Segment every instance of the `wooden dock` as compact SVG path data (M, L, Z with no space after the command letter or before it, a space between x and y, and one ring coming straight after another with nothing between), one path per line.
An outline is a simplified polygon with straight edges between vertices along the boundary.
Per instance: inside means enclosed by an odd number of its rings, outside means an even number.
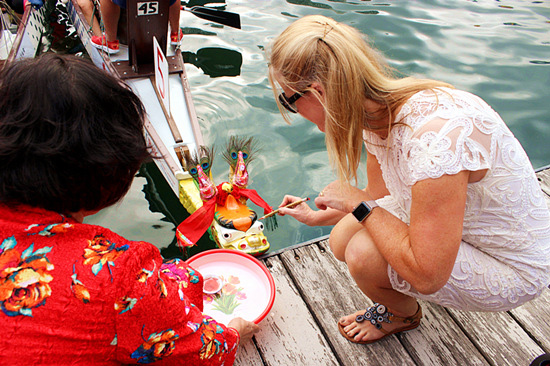
M251 342L240 348L235 365L246 366L281 365L286 366L309 365L313 366L336 365L431 365L435 366L462 365L528 365L539 355L550 352L550 291L546 291L541 297L511 311L495 313L479 313L462 312L421 301L424 317L420 326L412 331L391 336L377 343L369 345L355 345L343 338L337 328L337 321L341 316L364 308L373 303L358 290L345 265L332 256L326 237L262 257L274 278L277 290L275 302L271 312L260 324L261 329ZM537 173L543 191L550 207L550 166Z

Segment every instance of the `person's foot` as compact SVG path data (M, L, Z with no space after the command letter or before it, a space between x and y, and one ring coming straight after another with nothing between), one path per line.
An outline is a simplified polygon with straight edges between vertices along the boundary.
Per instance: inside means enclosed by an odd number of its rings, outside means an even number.
M349 338L351 338L356 342L375 341L380 339L386 335L383 332L377 329L368 321L364 321L360 323L356 322L356 317L364 314L366 310L361 310L346 316L344 316L339 320L338 324L342 326L345 333ZM384 325L389 328L390 324L394 327L401 325L392 323Z
M341 334L349 340L355 343L373 343L389 335L403 331L414 329L420 324L420 320L422 316L422 312L419 304L417 312L409 317L398 317L390 313L390 322L383 321L377 323L381 325L379 329L367 319L358 322L356 318L365 316L365 310L358 311L352 314L342 317L338 322L338 326Z
M119 52L119 42L118 40L112 41L107 41L105 35L101 35L103 36L92 36L91 39L91 44L95 47L104 51L110 54L114 54Z
M178 31L171 32L170 37L170 41L171 45L176 46L178 46L180 43L183 37L183 33L180 28Z

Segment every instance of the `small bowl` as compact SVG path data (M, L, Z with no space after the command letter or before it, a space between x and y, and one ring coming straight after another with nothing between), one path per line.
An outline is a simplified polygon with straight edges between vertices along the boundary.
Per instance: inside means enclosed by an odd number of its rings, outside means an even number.
M208 275L204 275L203 278L203 292L207 294L213 294L217 293L222 289L223 283L222 279L219 276L210 274Z

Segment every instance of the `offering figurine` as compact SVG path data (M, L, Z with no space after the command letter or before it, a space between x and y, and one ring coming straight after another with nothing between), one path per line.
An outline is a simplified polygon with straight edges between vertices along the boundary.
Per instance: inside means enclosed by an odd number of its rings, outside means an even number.
M203 205L179 225L176 231L178 246L193 246L209 227L211 235L218 246L224 249L235 249L251 255L257 256L267 251L270 246L263 232L265 226L258 219L257 213L245 205L248 199L264 209L264 215L268 215L273 210L259 195L254 189L247 189L248 181L248 165L254 158L255 148L252 138L243 138L232 136L229 141L223 156L230 166L228 182L224 182L216 186L213 181L211 171L213 161L214 149L203 146L199 147L199 152L192 157L187 163L186 170L192 175L200 193ZM268 227L276 227L275 216L270 216L265 222Z

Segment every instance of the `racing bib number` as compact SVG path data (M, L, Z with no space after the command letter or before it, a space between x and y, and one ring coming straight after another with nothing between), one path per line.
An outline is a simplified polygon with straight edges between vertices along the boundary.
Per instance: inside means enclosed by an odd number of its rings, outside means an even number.
M137 5L137 15L140 16L144 16L158 14L159 2L157 1L151 1L149 2L138 2Z

